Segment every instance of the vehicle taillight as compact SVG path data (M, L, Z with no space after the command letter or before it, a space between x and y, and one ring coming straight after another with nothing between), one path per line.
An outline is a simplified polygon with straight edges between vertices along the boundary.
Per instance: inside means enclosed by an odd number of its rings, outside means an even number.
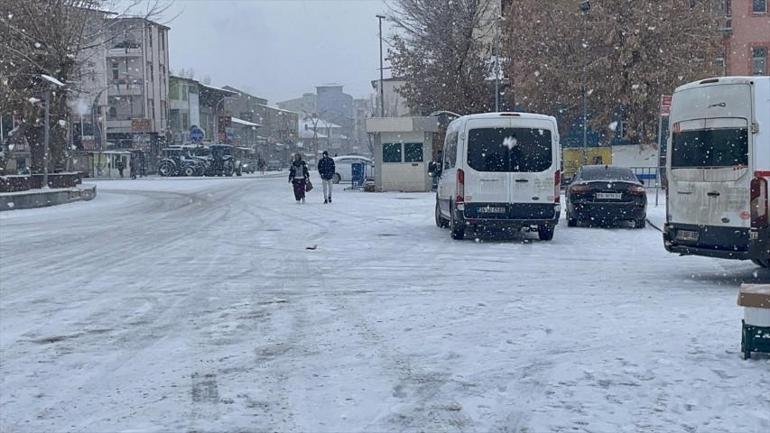
M457 169L457 173L456 178L457 182L457 186L456 198L455 203L464 203L465 198L464 197L464 171L461 169Z
M556 203L560 203L561 183L561 172L560 170L556 170L554 174L554 189L555 187L554 196L554 202Z
M590 191L590 186L585 184L574 184L569 188L569 192L574 193L586 193Z
M754 228L765 228L768 224L767 180L760 177L756 177L752 179L750 189L750 198L751 226Z
M644 195L646 192L645 188L642 186L637 185L633 185L628 188L628 192L631 194L636 195Z

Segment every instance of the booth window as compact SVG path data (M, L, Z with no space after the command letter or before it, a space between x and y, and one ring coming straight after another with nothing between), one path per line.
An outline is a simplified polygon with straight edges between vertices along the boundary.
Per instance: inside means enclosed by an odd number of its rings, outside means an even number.
M402 162L402 147L400 143L384 143L383 146L383 163L398 163Z
M404 162L410 163L417 162L423 162L423 143L404 143Z

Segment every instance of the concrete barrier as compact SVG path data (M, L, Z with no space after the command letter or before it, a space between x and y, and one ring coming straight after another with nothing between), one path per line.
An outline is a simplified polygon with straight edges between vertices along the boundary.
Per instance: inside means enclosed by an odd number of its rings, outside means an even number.
M85 200L91 200L96 197L96 185L84 185L74 188L49 189L45 190L41 189L24 191L11 193L0 193L0 211L7 211L21 209L27 209L52 206Z

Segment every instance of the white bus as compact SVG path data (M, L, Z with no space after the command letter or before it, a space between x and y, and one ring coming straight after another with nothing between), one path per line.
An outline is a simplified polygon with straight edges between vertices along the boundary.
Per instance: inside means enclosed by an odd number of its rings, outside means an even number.
M707 79L679 87L673 95L666 165L668 183L667 194L667 212L663 243L668 251L685 255L698 255L751 261L763 267L770 267L770 228L768 224L768 179L770 175L770 76L756 77L726 77Z

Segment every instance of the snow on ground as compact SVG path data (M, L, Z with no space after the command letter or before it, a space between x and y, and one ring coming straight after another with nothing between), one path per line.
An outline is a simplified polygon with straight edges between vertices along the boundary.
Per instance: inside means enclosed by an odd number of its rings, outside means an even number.
M0 432L273 431L302 432L418 431L583 432L770 432L770 359L743 361L739 354L741 310L735 304L740 282L768 282L770 274L746 263L670 255L663 250L661 235L651 227L644 230L558 227L554 242L538 242L533 235L457 242L433 224L432 194L373 194L337 191L333 206L323 206L320 192L311 192L307 205L294 204L286 178L155 179L99 182L97 200L47 209L7 212L0 216ZM664 217L663 206L650 210L651 220Z

